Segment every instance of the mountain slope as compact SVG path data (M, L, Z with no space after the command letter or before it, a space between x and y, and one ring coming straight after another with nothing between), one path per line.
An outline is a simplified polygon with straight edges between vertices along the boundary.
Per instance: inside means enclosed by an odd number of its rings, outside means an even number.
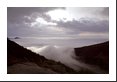
M77 59L80 60L88 64L95 65L96 65L105 70L108 72L109 72L109 41L102 43L89 46L87 46L79 48L75 48L75 52L76 56L80 57Z
M36 66L34 67L38 69L33 69L35 70L44 68L45 72L36 72L37 73L48 73L48 70L47 72L46 72L47 68L51 70L53 70L53 72L51 72L52 73L57 73L70 74L79 73L70 68L59 62L54 62L56 61L49 60L42 56L40 56L40 55L33 52L29 50L28 50L25 48L12 41L11 42L8 38L7 40L7 73L35 73L35 72L25 71L27 70L31 70L33 71L31 66L29 65L33 65L33 67ZM24 72L19 72L22 71L25 70ZM25 67L28 66L27 68ZM39 66L38 68L36 67ZM22 65L22 69L21 67ZM49 70L49 74L50 72ZM30 64L27 64L28 63ZM26 68L23 68L24 67ZM21 69L18 69L19 68Z

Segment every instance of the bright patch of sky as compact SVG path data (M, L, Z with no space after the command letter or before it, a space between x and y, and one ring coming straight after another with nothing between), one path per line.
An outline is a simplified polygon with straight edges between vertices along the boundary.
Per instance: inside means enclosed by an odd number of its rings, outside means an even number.
M52 20L59 21L64 21L64 22L68 21L72 21L73 19L72 13L71 15L67 10L63 9L56 9L58 10L53 10L46 13L46 14L50 16Z

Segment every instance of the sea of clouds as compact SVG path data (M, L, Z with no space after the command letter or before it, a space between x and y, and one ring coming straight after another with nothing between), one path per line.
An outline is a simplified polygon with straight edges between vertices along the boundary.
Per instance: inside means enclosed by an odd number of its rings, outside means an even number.
M79 61L79 57L75 55L74 48L77 47L78 47L90 44L91 43L85 43L85 41L83 42L84 41L79 42L76 38L75 40L73 39L68 40L64 39L66 40L62 39L61 40L57 39L46 39L30 38L24 38L20 39L11 39L20 45L23 46L28 49L38 54L43 56L48 59L54 60L55 61L60 62L71 68L73 68L75 70L79 71L83 69L87 69L97 73L103 73L103 71L99 68L96 66L88 65L83 62ZM76 44L76 43L80 43L81 44Z
M45 57L48 59L50 59L58 62L58 61L64 64L69 67L74 69L75 70L80 71L83 67L83 69L87 69L97 73L101 73L104 72L97 67L95 66L88 65L80 61L78 61L78 57L76 57L75 53L74 52L74 48L70 47L66 47L53 45L54 46L50 45L52 46L49 45L45 45L47 46L39 47L34 47L34 46L32 47L28 47L26 48ZM75 59L77 58L77 60Z

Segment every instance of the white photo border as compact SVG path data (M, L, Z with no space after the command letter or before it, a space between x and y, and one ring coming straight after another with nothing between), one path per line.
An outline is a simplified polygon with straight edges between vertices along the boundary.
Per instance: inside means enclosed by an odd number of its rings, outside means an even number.
M0 0L0 47L0 80L3 81L116 81L116 0ZM109 7L109 74L7 74L7 7Z

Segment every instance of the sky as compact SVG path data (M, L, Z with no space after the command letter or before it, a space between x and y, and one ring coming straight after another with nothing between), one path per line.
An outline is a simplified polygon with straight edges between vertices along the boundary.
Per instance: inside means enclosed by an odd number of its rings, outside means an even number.
M7 10L7 36L10 37L17 37L15 36L22 37L73 37L95 39L95 38L100 39L109 39L109 8L107 7L8 7Z

